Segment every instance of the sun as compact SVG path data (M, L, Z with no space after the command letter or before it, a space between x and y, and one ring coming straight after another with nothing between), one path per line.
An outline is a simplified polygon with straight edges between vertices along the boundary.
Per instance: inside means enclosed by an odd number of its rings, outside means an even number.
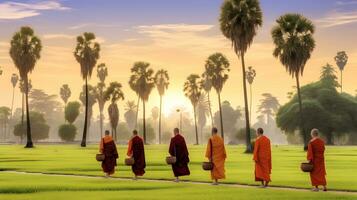
M169 92L164 96L163 103L163 113L166 117L175 112L176 112L177 109L181 109L188 110L192 107L188 99L183 95L179 95L176 93L169 93Z

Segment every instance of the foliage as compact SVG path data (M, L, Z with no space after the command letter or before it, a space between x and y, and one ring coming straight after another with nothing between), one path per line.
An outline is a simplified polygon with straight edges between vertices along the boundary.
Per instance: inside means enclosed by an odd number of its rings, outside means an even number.
M215 53L208 57L207 61L206 59L205 70L206 74L211 82L213 87L216 90L217 94L221 92L225 83L228 79L228 72L230 71L229 66L230 65L228 60L223 54L219 53Z
M124 117L129 129L132 130L135 128L136 115L136 111L137 107L134 101L127 101L125 106L125 110Z
M76 120L79 115L80 111L80 106L81 106L79 102L75 101L73 101L68 103L65 109L65 119L71 124L73 124L75 120Z
M75 125L71 124L64 124L59 127L58 133L60 137L63 141L70 142L74 141L75 137L77 133L77 129Z
M241 55L245 53L250 45L252 44L254 36L257 34L257 29L261 26L263 22L262 18L263 16L259 1L257 0L225 0L221 7L221 12L219 20L220 24L220 28L224 36L232 41L232 45L237 55Z
M357 130L357 101L354 100L352 96L345 94L342 95L337 92L336 88L332 86L330 81L326 82L326 80L331 80L325 78L317 82L306 85L301 88L301 93L304 98L302 102L303 106L303 117L305 121L305 129L310 130L317 127L326 138L328 144L333 144L333 137L343 134L348 134L349 132ZM298 106L296 94L291 100L280 108L277 114L277 126L288 133L294 133L294 131L298 129L299 123L299 118L294 117L298 112Z
M32 111L30 113L31 122L32 138L35 141L46 139L50 136L49 135L50 127L48 126L43 114L38 112ZM16 136L23 137L26 132L26 126L20 122L14 126L14 135Z
M60 96L62 100L63 100L66 105L68 101L68 99L69 99L71 95L71 91L68 85L69 84L64 84L60 89Z
M222 104L223 121L223 125L225 128L225 132L226 132L228 137L231 141L231 142L235 140L235 136L234 135L236 131L235 125L237 124L238 118L239 120L242 116L240 110L237 110L232 107L229 101L223 101ZM214 115L214 121L216 125L220 125L220 116L218 110Z
M258 107L258 112L263 115L266 115L267 122L269 125L269 120L273 114L274 115L278 110L278 109L280 106L278 99L271 94L269 93L262 93L263 99L260 100L260 104Z

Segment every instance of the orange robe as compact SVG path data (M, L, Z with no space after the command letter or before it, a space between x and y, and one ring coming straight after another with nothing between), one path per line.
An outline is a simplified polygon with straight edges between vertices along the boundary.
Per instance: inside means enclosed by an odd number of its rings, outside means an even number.
M310 174L311 182L312 186L318 186L320 185L325 186L326 184L326 178L325 161L324 157L325 145L323 140L319 138L317 138L311 140L308 146L307 159L312 163L314 167L312 172L310 172Z
M105 157L104 161L102 161L102 168L104 172L110 174L114 174L115 170L115 166L117 166L117 162L116 161L118 158L118 154L116 146L111 136L106 136L101 139L99 150L102 153L106 156Z
M208 142L206 150L206 154L205 156L213 162L213 168L211 171L211 178L214 179L224 179L225 177L225 166L226 152L224 142L222 138L218 135L216 134L211 137ZM212 148L211 145L211 141L212 143Z
M254 155L253 159L255 162L255 181L266 181L270 182L271 180L270 176L272 168L271 155L271 146L270 141L266 136L262 135L262 136L258 137L255 143L254 148Z

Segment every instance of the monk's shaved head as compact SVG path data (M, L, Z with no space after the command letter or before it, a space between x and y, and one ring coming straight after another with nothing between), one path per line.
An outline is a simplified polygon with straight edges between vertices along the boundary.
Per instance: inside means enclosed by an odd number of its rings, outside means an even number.
M175 134L179 134L180 130L179 132L179 128L174 128L174 132Z
M110 135L110 131L108 130L106 130L105 133L105 135Z
M257 131L257 133L261 134L265 133L264 132L263 128L258 128Z
M316 137L319 135L319 130L315 128L311 130L311 136Z
M132 133L135 135L138 135L138 131L134 129Z
M218 133L218 129L215 127L213 127L212 130L212 134L217 134Z

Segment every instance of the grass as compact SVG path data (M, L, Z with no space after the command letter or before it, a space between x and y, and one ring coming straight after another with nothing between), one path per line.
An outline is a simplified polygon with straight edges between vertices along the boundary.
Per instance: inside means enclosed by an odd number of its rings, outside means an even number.
M0 200L39 200L62 199L70 200L73 199L77 200L82 199L88 200L107 199L120 199L124 200L128 199L143 199L147 200L154 199L159 200L174 199L187 199L206 200L223 199L227 200L234 199L272 199L276 200L283 199L291 199L291 198L304 200L311 199L324 199L328 200L337 199L354 199L357 197L349 194L318 193L299 191L289 191L269 189L246 188L242 188L223 186L213 186L184 183L173 183L169 182L165 183L157 182L135 181L125 181L112 179L96 178L54 176L23 174L17 174L6 172L0 172Z
M2 145L0 148L0 170L11 170L68 174L102 175L100 164L93 159L98 151L98 146L91 145L87 148L83 148L73 145L39 145L32 149L26 149L22 146L14 145ZM272 185L279 186L285 186L303 188L310 188L310 184L309 175L300 171L299 166L301 162L306 160L306 156L301 147L291 146L274 146L272 150L273 158L273 164ZM348 190L357 191L357 168L353 167L357 165L357 147L332 147L328 146L326 152L327 178L329 189ZM227 179L223 182L230 183L255 184L254 180L254 168L252 160L252 155L243 153L243 146L227 146L228 158L226 164L226 173ZM172 179L173 175L170 167L165 164L164 160L167 155L167 145L151 145L146 147L147 171L145 175L146 178L161 179ZM201 170L201 162L204 161L204 146L189 146L191 164L190 162L191 175L183 178L186 180L201 181L210 181L209 173ZM125 157L126 146L119 146L119 164L115 176L120 177L132 177L132 173L130 167L124 166L123 161Z

